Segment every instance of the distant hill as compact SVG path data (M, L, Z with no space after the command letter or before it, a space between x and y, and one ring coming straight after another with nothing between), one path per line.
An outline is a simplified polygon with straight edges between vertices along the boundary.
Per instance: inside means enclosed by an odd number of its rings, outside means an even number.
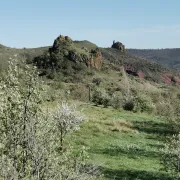
M157 63L152 61L148 61L142 58L130 55L126 50L124 45L122 43L113 41L111 48L101 48L90 42L86 41L73 41L70 37L61 35L55 40L53 46L48 50L46 55L43 55L35 58L35 64L42 70L42 74L48 77L52 78L56 76L57 79L57 73L55 76L54 71L63 73L66 77L68 71L68 76L71 76L73 80L77 74L81 74L81 76L85 76L84 72L86 68L94 68L98 70L107 70L109 69L117 71L122 71L122 67L128 74L141 78L159 83L164 82L168 84L180 84L180 81L176 72L169 68ZM53 73L53 75L50 74Z
M180 84L180 80L177 73L172 68L176 67L176 68L180 67L180 49L145 50L131 49L127 51L122 43L114 41L111 48L101 48L94 44L86 40L82 41L73 41L70 37L66 36L60 36L54 41L53 46L27 49L29 48L20 49L12 48L0 45L0 69L4 69L6 67L6 63L9 58L17 57L18 59L22 58L26 59L28 63L35 63L39 68L43 75L52 78L60 76L63 76L67 78L70 77L72 80L76 78L78 81L83 78L88 68L92 68L106 72L107 69L118 71L122 71L122 68L129 74L134 76L159 83L164 82L168 84ZM144 60L149 59L150 61Z
M168 67L173 68L180 68L180 48L175 48L173 49L128 49L128 52L130 55L142 58L155 61L156 62Z
M32 48L25 48L21 49L8 47L5 46L0 44L0 71L6 67L7 63L10 57L12 59L16 57L18 59L25 58L29 61L32 61L35 57L40 55L44 53L44 51L46 51L49 47Z

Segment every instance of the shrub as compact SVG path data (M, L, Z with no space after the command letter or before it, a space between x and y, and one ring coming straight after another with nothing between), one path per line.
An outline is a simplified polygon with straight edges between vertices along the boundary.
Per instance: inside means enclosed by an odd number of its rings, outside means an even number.
M73 67L73 68L76 72L83 71L88 68L87 67L85 64L81 63L77 62L79 63L74 63L72 67Z
M174 135L170 138L168 140L165 144L165 146L163 150L162 161L162 162L164 166L164 170L170 173L171 173L175 180L180 178L180 150L179 152L180 146L180 134L177 135Z
M133 100L129 100L125 102L123 106L123 109L129 111L133 111L135 105L134 104Z
M70 88L70 95L72 99L83 101L88 101L89 99L89 92L88 88L83 85L83 86L79 84L80 85L71 85Z
M173 112L174 112L172 104L166 99L161 99L160 101L155 104L156 110L156 114L162 116L166 116L164 117L168 116L166 117L171 116L169 117L173 116Z
M48 79L52 79L51 80L55 78L56 77L56 73L55 72L51 72L46 76Z
M75 106L70 106L66 103L62 103L62 105L58 104L57 103L57 107L53 109L51 113L51 117L55 122L57 129L57 137L60 137L60 149L62 150L64 147L64 141L65 137L69 131L77 130L81 127L79 127L80 123L84 121L86 119L77 111Z
M110 104L110 97L109 96L104 89L96 89L93 93L92 98L92 102L93 102L97 105L104 105L104 107L108 107Z
M177 93L177 97L180 101L180 93Z
M86 72L85 70L86 74L86 75L91 76L93 76L95 74L95 70L91 68L86 68Z
M71 82L75 83L79 82L83 82L84 76L80 73L76 73L78 74L75 74L71 77L73 77L73 81Z
M123 105L123 97L121 92L115 92L112 96L111 102L111 106L116 109L120 109Z
M173 102L173 104L171 104L170 108L166 110L168 111L165 113L165 117L169 125L169 130L171 127L172 132L174 132L176 134L180 132L180 103L178 102Z
M120 109L122 106L122 99L118 98L112 98L111 102L111 106L116 109Z
M94 83L98 86L101 84L102 80L101 78L93 78L92 82Z
M139 95L135 97L134 100L134 106L135 104L134 111L137 112L145 112L152 113L153 111L153 105L151 99L147 96Z
M110 101L111 101L109 96L105 96L103 99L103 106L106 107L110 106Z

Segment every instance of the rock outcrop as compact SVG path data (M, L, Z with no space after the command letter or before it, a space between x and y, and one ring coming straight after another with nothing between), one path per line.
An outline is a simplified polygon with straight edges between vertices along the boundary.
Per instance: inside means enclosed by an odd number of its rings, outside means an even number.
M73 43L72 39L70 37L66 36L63 36L61 35L55 39L52 47L49 49L50 53L53 52L58 53L58 51L59 51L63 48L61 47L66 47L67 49L67 47L72 45Z
M90 60L89 58L87 65L89 66L87 67L92 67L97 69L101 69L102 65L102 55L99 49L97 47L96 49L91 51L91 55Z
M126 52L125 45L124 46L121 42L117 42L113 41L113 43L112 48L116 49L124 53Z
M89 68L101 69L102 65L102 55L99 49L98 48L94 50L93 50L90 52L86 54L81 53L81 54L78 53L74 51L71 51L69 54L69 59L72 61L77 63L78 62L82 62L86 64Z
M88 67L90 68L101 69L102 65L102 55L99 49L97 47L95 50L87 51L89 50L85 47L78 47L74 44L72 39L69 37L60 35L60 36L56 38L51 48L49 48L49 53L48 51L49 56L48 58L40 57L42 58L37 57L35 60L36 64L39 64L40 67L42 67L45 65L42 65L43 59L44 59L46 66L51 67L53 64L53 68L54 68L58 69L58 65L60 67L63 61L68 61L68 60L75 63L83 63Z
M180 86L180 78L176 76L174 76L171 74L164 74L161 76L164 82L165 83L170 85L174 84Z

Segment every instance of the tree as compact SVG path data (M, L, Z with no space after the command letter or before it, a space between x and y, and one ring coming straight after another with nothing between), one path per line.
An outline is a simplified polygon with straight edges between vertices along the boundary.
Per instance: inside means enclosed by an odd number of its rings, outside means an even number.
M106 91L107 90L100 88L96 88L98 89L95 89L92 95L92 102L96 104L94 105L103 105L104 107L108 107L110 105L110 101L111 99L109 95Z
M66 103L58 104L60 103L58 103L56 108L51 112L51 116L54 121L55 119L55 123L57 128L57 132L58 132L57 136L60 137L60 150L63 150L64 146L64 142L65 136L66 136L68 132L70 132L74 130L78 130L80 128L79 125L86 119L77 111L75 106L70 106Z
M43 133L46 129L46 119L40 107L41 99L41 87L40 82L38 78L38 74L35 67L31 67L27 65L23 62L19 62L15 60L11 60L9 64L7 72L2 78L0 84L0 139L2 147L1 150L1 168L4 168L5 171L1 171L1 176L5 179L9 179L9 176L15 177L19 179L25 178L29 178L42 179L46 176L46 169L48 168L48 164L47 159L49 151L50 145L50 138L45 138ZM40 133L42 129L45 130L41 133ZM9 161L9 164L5 163ZM45 147L49 143L49 145Z

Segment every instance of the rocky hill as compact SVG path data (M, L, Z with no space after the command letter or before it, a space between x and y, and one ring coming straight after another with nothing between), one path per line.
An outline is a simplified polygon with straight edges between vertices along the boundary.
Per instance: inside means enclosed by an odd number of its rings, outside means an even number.
M107 69L110 69L121 72L123 68L129 75L160 83L175 84L180 85L180 80L176 72L169 68L152 61L148 61L144 59L145 55L141 57L141 53L145 52L144 54L150 53L147 58L151 59L150 52L152 51L138 50L126 50L125 45L120 42L113 41L111 48L101 48L90 42L86 41L73 41L70 37L61 35L55 39L53 45L50 47L46 47L31 49L17 49L9 48L4 46L0 46L0 61L2 65L8 58L16 56L26 59L28 63L34 63L38 67L41 72L41 75L53 79L63 75L63 77L71 77L72 81L75 79L78 81L85 77L89 68L100 71L106 72ZM178 50L176 50L176 53L170 57L178 57ZM158 52L158 50L154 51L152 52ZM165 62L168 59L164 59Z
M44 54L35 58L33 62L40 68L52 68L58 70L60 70L62 68L64 61L68 61L79 64L83 64L87 66L87 67L91 67L97 69L101 69L102 65L102 55L99 49L98 48L89 50L85 47L79 47L75 46L75 45L70 37L60 35L60 36L56 38L52 47L48 49L48 51Z
M112 46L111 47L120 51L124 53L126 53L125 45L124 45L120 42L115 42L115 41L114 39Z
M128 55L127 53L123 54L122 52L112 48L108 48L104 49L105 48L101 49L104 61L107 62L109 61L110 62L121 68L123 67L125 71L129 74L140 78L144 78L151 81L158 82L163 82L167 84L179 84L180 86L180 80L178 74L171 69L163 66L159 64L152 61L148 61L134 56Z

